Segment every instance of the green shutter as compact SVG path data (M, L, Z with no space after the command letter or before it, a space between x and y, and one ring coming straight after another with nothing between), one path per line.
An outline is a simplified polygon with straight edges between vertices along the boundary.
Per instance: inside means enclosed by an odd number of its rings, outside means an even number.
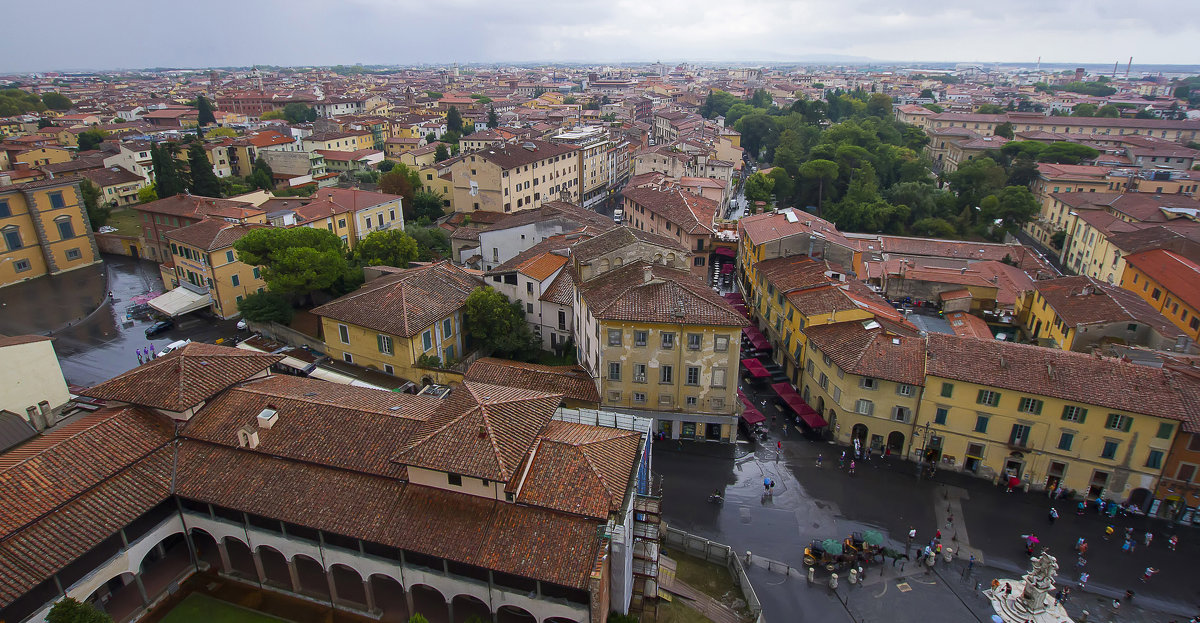
M383 334L377 334L377 343L378 349L381 353L386 351L384 351Z

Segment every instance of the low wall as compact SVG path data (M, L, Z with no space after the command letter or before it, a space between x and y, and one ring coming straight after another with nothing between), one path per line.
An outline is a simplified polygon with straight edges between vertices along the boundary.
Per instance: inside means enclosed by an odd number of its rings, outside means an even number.
M728 546L667 526L664 536L665 545L673 546L688 554L710 562L725 565L731 574L738 582L745 598L753 619L757 623L766 623L762 611L762 605L746 573L741 558Z

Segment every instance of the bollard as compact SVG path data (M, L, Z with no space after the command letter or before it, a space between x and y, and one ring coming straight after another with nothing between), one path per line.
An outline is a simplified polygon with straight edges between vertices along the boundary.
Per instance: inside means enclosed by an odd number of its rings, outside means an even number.
M750 550L747 550L745 554L745 563L746 565L750 565L752 561L752 554Z
M829 585L830 589L836 589L838 585L838 576L836 573L832 573L830 578Z
M858 573L857 569L851 569L849 575L849 584L853 585L857 584L858 577Z
M810 567L808 568L807 579L810 584L814 582L815 568Z
M953 557L952 558L953 549L948 547L943 548L943 557L944 561L948 563L952 561Z
M866 578L865 569L861 566L858 567L859 583L860 587L863 586Z

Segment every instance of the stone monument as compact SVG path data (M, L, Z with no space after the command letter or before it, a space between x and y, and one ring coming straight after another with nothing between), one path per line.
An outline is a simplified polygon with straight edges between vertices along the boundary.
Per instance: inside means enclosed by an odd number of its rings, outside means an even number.
M1052 598L1055 588L1054 580L1059 568L1056 558L1044 550L1039 556L1031 558L1031 569L1019 580L998 580L998 586L985 592L996 612L1006 623L1072 623L1064 608ZM1011 592L1004 589L1011 586Z

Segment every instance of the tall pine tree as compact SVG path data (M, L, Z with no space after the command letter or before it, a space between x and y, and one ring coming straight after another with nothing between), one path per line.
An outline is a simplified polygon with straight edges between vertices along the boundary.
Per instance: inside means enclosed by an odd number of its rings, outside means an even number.
M203 145L199 143L193 143L188 152L188 158L191 175L191 194L209 197L221 197L220 182L213 170L212 164L208 157Z
M179 174L177 164L168 146L151 146L151 158L154 171L156 190L158 198L164 198L176 195L185 189Z
M447 130L457 134L461 134L463 124L463 120L459 112L456 107L451 106L448 111L446 118L447 126Z
M498 127L499 123L498 116L493 106L489 106L489 109L487 121L487 127L493 129Z
M198 95L196 102L198 113L198 123L201 128L209 124L215 124L215 119L214 110L212 104L206 99L204 95Z

